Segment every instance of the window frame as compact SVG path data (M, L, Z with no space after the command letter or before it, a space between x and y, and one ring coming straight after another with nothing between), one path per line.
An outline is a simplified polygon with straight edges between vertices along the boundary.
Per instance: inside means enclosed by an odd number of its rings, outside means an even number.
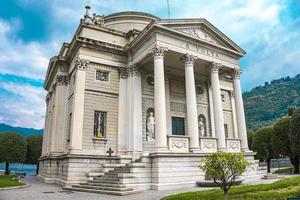
M110 81L110 71L98 69L96 69L95 72L95 80L97 81L109 83ZM107 73L107 80L103 80L97 79L97 74L98 72Z
M172 127L172 135L179 136L184 136L186 135L185 131L186 133L185 126L185 117L173 116L171 117ZM178 131L177 129L175 134L175 132L173 128L174 124L172 123L174 122L173 119L182 119L182 124L183 132L181 133L177 132ZM178 129L178 127L176 128Z
M93 134L94 138L102 138L106 138L107 134L107 115L108 115L106 111L95 110L94 113L94 127ZM99 114L101 114L102 113L104 115L103 134L101 137L99 137L96 129L97 128L99 127L96 127L96 124L98 124ZM99 113L98 116L97 120L96 118L96 113Z

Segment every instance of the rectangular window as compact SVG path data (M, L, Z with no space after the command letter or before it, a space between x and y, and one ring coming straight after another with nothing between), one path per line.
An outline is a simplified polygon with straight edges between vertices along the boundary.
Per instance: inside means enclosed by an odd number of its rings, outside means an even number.
M105 138L106 136L106 127L107 113L105 112L99 111L95 111L94 114L94 136L98 138Z
M185 135L185 123L184 118L180 117L172 117L172 134L175 135Z
M104 81L108 82L109 80L109 72L105 71L97 70L96 73L96 80Z
M224 124L225 137L228 138L229 137L228 134L228 124Z

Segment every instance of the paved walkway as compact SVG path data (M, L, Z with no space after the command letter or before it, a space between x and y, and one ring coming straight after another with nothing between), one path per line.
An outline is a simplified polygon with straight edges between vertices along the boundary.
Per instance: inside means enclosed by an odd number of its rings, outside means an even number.
M100 194L66 191L62 190L61 187L54 184L46 184L41 182L35 177L27 177L22 180L31 185L25 188L10 190L4 190L0 191L0 200L142 200L155 200L159 199L164 196L177 193L191 191L197 191L210 189L212 188L190 188L175 190L157 191L149 190L142 193L137 194L128 196L115 196ZM253 179L245 181L244 185L245 184L270 183L275 181L279 179L275 179L263 180L258 177ZM294 176L292 175L286 175L285 177Z

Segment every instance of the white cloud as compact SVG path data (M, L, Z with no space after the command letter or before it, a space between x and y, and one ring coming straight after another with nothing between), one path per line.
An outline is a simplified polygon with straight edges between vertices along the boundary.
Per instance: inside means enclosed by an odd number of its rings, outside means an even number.
M2 102L0 105L0 121L14 126L29 127L38 128L38 129L42 128L44 124L45 102L45 92L39 87L37 87L27 84L20 85L19 83L10 82L6 83L2 82L0 84L0 88L5 91L5 97L2 93L0 96L0 101Z
M227 35L248 52L242 61L244 73L242 77L243 87L249 89L257 85L273 79L288 75L292 76L300 72L299 48L300 44L300 30L296 28L300 18L288 23L281 20L281 15L286 10L287 0L216 0L185 0L170 0L171 18L205 18ZM54 0L45 3L52 13L48 26L51 26L50 39L43 42L26 42L14 37L22 24L20 19L14 19L7 21L0 18L0 73L6 73L36 79L44 79L49 59L57 53L63 41L70 41L74 31L85 12L84 7L86 1ZM0 122L5 122L12 125L41 128L45 122L43 118L45 108L44 101L45 91L41 88L26 84L21 85L16 83L0 83L0 89L4 90L10 95L6 97L0 96ZM152 13L162 18L168 17L166 1L157 0L147 1L138 0L130 1L119 1L111 0L101 1L91 0L91 13L106 14L123 11L133 10ZM19 0L24 4L34 6L36 0Z
M11 74L36 79L44 79L45 74L48 64L51 53L53 56L55 52L58 48L56 41L45 41L45 43L41 43L33 41L26 43L19 39L15 39L12 35L15 35L15 26L19 26L18 24L18 20L6 21L0 19L0 36L1 40L0 47L0 73L4 73Z

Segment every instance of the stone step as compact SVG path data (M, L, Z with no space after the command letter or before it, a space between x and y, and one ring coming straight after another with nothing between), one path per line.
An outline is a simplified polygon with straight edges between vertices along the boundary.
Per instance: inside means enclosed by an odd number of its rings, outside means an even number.
M113 163L104 163L102 166L102 167L107 168L115 168L120 167L124 167L127 165L124 163L117 163L119 164Z
M94 176L94 180L108 180L115 181L119 181L119 177L111 177L104 175L105 176L95 177Z
M144 163L132 162L134 163L128 163L127 165L128 167L132 167L137 168L135 167L144 168L146 167Z
M93 182L98 183L102 183L117 184L122 184L121 181L117 181L107 180L88 180L88 182L93 183Z
M94 189L101 190L116 191L132 191L133 189L134 188L120 187L110 187L106 186L90 185L72 185L72 187L77 188L81 188Z
M112 177L121 178L134 178L135 176L134 175L130 173L126 173L112 172L108 172L107 174L106 172L104 176Z
M121 188L126 187L126 186L122 184L118 184L106 183L92 182L86 182L88 183L83 183L80 185L93 185L102 186L113 187L117 187Z
M143 191L132 190L134 191L116 191L100 190L93 189L81 188L75 188L71 187L73 188L64 188L62 189L68 190L82 192L86 192L95 193L104 194L115 195L122 196L134 194L142 192Z
M106 174L103 172L88 172L87 175L89 177L93 177L100 176Z

